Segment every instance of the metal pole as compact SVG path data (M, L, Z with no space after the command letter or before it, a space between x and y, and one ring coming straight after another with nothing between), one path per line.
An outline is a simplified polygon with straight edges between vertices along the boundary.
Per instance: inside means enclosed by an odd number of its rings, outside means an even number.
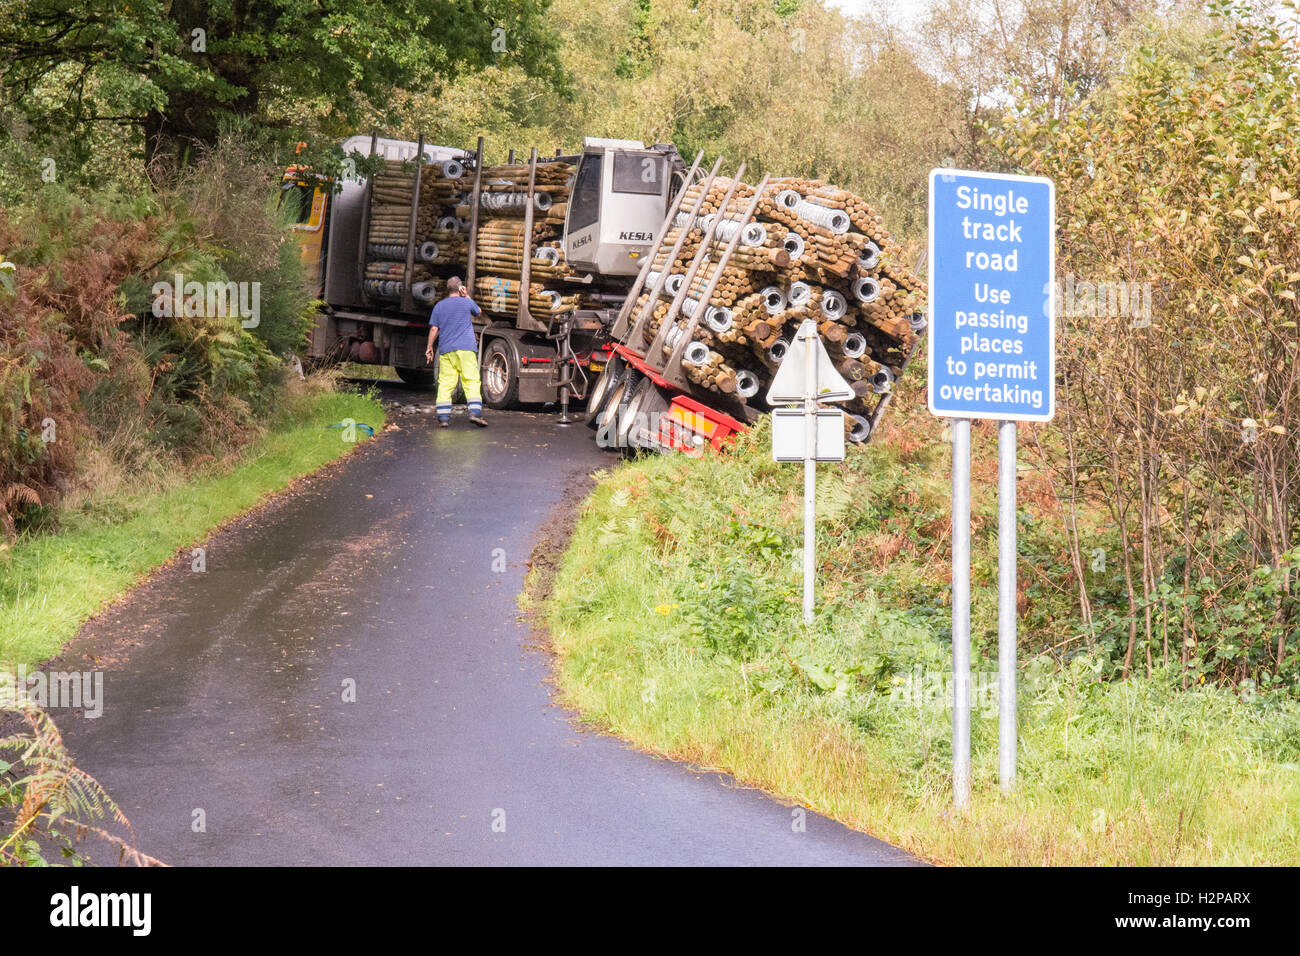
M479 207L481 196L482 173L484 166L484 136L478 136L475 157L475 173L471 201L469 236L465 282L469 293L473 296L476 278L477 242L478 235Z
M803 561L803 620L806 625L812 625L814 618L815 563L815 477L816 457L818 373L816 343L815 336L801 334L805 347L805 376L804 409L805 437Z
M643 328L653 312L671 271L667 266L660 271L659 278L650 286L646 302L631 321L631 334L619 336L623 342L633 342L639 355L651 354L656 346L661 348L667 332L661 327L651 348L643 353L641 349ZM701 202L700 198L706 196L724 159L719 155L707 177L700 183L700 191L687 214L687 222L678 232L678 236L666 257L669 261L674 260L695 223ZM689 183L682 187L674 201L678 208L683 202ZM669 222L671 218L665 217L665 223Z
M418 224L419 200L425 156L423 151L424 137L420 134L418 141L415 163L414 180L408 226L406 251L401 300L401 308L404 313L411 314L415 312L415 304L412 296L413 274L415 259L415 244Z
M952 472L952 531L953 553L952 588L953 720L952 740L954 807L963 808L969 804L971 780L970 733L970 426L970 419L952 420L951 427L953 449Z
M368 304L373 302L372 297L365 292L365 277L366 265L369 255L369 226L373 196L373 183L378 173L372 172L367 175L362 210L360 233L361 240L358 245L358 254L356 266L357 287L361 290L361 299ZM377 131L372 131L369 156L372 160L377 150Z
M1016 689L1017 647L1017 503L1016 466L1017 426L1014 421L1001 421L999 425L999 517L998 530L999 552L998 663L999 721L999 767L1001 788L1005 791L1013 790L1015 783L1017 755L1017 693Z
M522 237L521 270L517 308L516 327L525 328L525 320L532 320L530 309L531 262L533 249L532 236L534 217L534 202L538 154L537 147L532 147L530 156L528 185Z
M738 226L717 260L709 262L713 267L712 275L697 300L700 304L695 313L689 319L684 333L678 341L664 367L664 377L670 381L681 381L681 360L687 346L693 338L708 309L708 305L733 253L738 246L742 230ZM764 175L745 209L740 221L741 226L749 222L769 180L769 175ZM729 203L719 208L718 223L730 212Z
M571 424L573 420L569 417L569 390L567 386L562 386L560 390L561 392L561 413L557 423L559 425L567 425Z

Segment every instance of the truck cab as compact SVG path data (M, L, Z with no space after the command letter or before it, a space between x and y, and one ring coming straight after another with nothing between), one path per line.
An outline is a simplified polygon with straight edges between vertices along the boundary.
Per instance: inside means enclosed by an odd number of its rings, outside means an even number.
M641 141L587 137L571 194L565 229L565 257L574 268L602 277L635 276L657 238L674 185L673 176L681 177L681 162L674 148L658 145L648 148Z
M580 154L555 157L577 165L566 184L567 206L563 219L550 220L572 273L550 283L556 293L577 297L578 307L553 314L546 323L525 311L517 318L487 314L480 332L485 401L494 408L586 397L590 375L601 373L610 348L609 327L658 237L672 195L681 185L686 168L672 145L645 146L641 141L587 137ZM429 304L411 306L409 280L400 301L369 288L380 283L366 271L382 259L379 278L402 276L394 245L368 245L373 185L346 165L337 183L296 165L284 171L280 201L294 212L303 261L317 281L318 296L325 303L312 330L308 358L391 365L410 384L429 384L434 376L423 355ZM371 135L357 135L341 143L343 152L380 157L392 164L422 159L425 165L453 163L464 171L457 216L474 249L478 241L481 179L479 152ZM463 259L434 266L437 281L454 271L467 279L502 271L500 252L492 248L473 265ZM389 225L394 215L391 195L382 199ZM505 268L503 281L520 278ZM531 259L531 239L524 246Z

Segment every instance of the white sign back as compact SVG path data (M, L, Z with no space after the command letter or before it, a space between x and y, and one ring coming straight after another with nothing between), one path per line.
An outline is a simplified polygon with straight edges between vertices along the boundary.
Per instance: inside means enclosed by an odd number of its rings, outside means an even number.
M819 402L845 401L854 397L853 389L834 366L818 334L815 319L804 319L773 379L765 400L772 405L802 403L805 399L807 371L806 354L809 347L816 351L816 380L813 384L814 398Z

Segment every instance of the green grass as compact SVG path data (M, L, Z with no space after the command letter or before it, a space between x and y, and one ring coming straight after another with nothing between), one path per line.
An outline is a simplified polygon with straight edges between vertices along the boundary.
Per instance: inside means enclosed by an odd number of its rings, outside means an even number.
M225 464L208 466L169 488L138 493L90 496L76 511L61 514L59 533L25 539L0 553L0 661L10 665L37 663L54 655L98 609L123 594L181 549L199 544L215 527L254 506L264 497L355 448L366 436L358 431L356 444L342 441L342 430L325 427L349 417L381 429L385 415L375 399L346 390L301 394L289 402L281 418L262 436Z
M401 382L400 377L392 366L384 366L345 362L338 367L338 377L343 378L369 379L396 382Z
M875 834L929 860L952 864L1300 864L1300 708L1282 693L1250 698L1204 683L1182 692L1171 673L1113 682L1105 650L1074 641L1069 656L1042 652L1075 630L1068 591L1052 582L1061 553L1031 482L1022 482L1021 574L1033 593L1021 627L1025 658L1019 697L1021 743L1018 791L1008 796L998 790L995 697L977 698L973 722L974 798L966 814L951 809L950 692L945 684L932 701L908 696L909 679L949 674L948 446L938 438L939 425L918 419L893 426L844 465L819 468L819 607L815 625L805 630L800 617L801 468L771 463L766 423L757 427L728 457L641 459L604 476L584 508L545 607L563 697L586 718L652 751L731 771L738 778ZM973 670L994 679L996 631L995 434L977 429L973 551Z

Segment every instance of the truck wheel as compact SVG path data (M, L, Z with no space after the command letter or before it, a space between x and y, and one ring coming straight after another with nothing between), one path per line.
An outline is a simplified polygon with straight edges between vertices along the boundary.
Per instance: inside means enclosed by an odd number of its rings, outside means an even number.
M394 367L401 380L407 385L418 389L427 390L433 387L436 381L436 374L433 370L398 367Z
M517 407L519 384L517 361L509 344L499 338L493 338L485 352L481 374L484 401L490 407L497 409L508 409Z
M610 397L614 395L625 376L626 368L609 364L600 375L587 400L586 424L592 428L597 427L600 414L604 409Z
M648 398L656 389L655 383L650 378L643 378L629 397L618 421L617 432L619 447L630 451L635 447L632 441L633 429L644 425L648 427L648 422L638 419L642 414Z
M617 432L622 422L621 409L626 403L627 398L636 386L638 374L635 369L629 369L610 391L603 408L596 416L596 439L599 446L607 448L619 448Z

